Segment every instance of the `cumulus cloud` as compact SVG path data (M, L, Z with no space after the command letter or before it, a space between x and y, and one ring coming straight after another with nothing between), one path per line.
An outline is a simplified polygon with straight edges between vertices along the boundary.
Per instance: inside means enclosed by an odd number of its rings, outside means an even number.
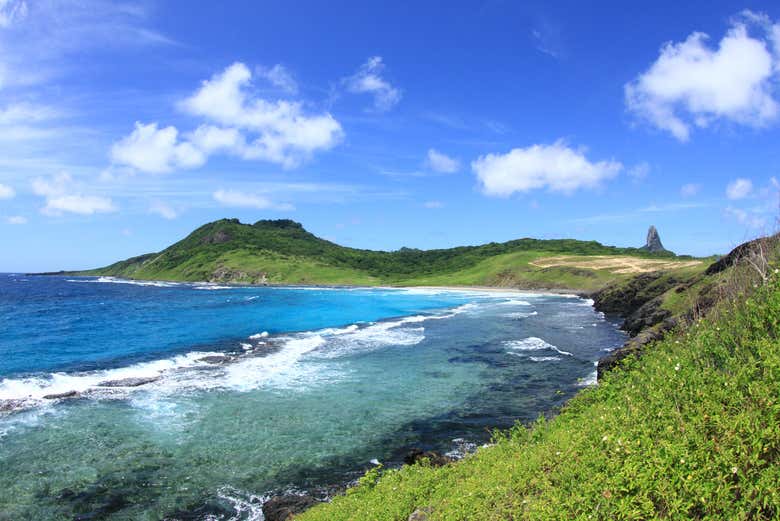
M284 100L270 101L254 96L250 92L252 73L244 63L235 63L223 71L204 81L198 90L178 105L185 113L207 120L193 131L181 134L173 125L159 129L157 123L137 123L133 132L113 146L111 156L113 164L128 166L143 172L164 173L179 169L201 167L213 153L225 153L247 160L262 160L278 164L285 168L294 168L310 158L315 152L329 150L342 141L343 133L340 123L328 113L310 115L304 112L302 103Z
M5 219L8 224L15 225L22 225L27 223L28 221L26 217L16 215L18 216L10 216Z
M0 184L0 200L5 199L10 199L15 197L16 193L14 189L8 185Z
M59 216L65 213L71 213L85 215L91 215L97 213L107 213L117 211L116 207L111 199L103 196L85 195L79 191L77 185L69 174L62 173L49 178L37 178L32 181L32 188L34 193L45 198L46 204L40 211L45 214L52 216Z
M525 148L516 148L505 154L490 154L480 157L470 164L480 183L485 195L506 197L516 192L528 192L533 190L546 188L555 192L571 193L581 188L592 188L597 186L603 181L614 177L623 169L622 164L613 160L592 162L586 158L584 149L571 149L562 141L558 141L551 145L535 145Z
M162 201L156 200L152 201L149 207L149 212L153 214L159 215L165 219L172 220L178 218L178 213L173 207Z
M254 136L235 145L234 151L243 158L265 160L290 168L297 166L310 157L314 152L331 149L343 139L342 126L328 113L309 115L304 113L302 103L283 100L271 101L251 96L247 89L251 80L251 72L243 63L235 63L222 72L205 81L195 93L181 103L181 108L192 115L199 116L228 128L244 130Z
M400 100L402 96L401 90L393 85L381 76L385 68L382 57L378 56L374 56L369 58L359 69L355 74L345 79L344 82L348 91L354 93L365 93L373 95L375 110L382 112L387 111L394 107Z
M729 183L726 189L726 196L732 200L738 200L749 196L753 190L753 183L749 179L739 178Z
M450 157L434 149L428 149L427 156L426 165L433 171L441 173L452 173L457 172L460 168L460 162L456 159Z
M279 204L262 195L254 194L232 190L219 189L213 193L214 200L226 206L235 207L242 207L258 209L266 209L286 211L295 209L292 205L285 203Z
M747 11L735 21L716 47L709 45L709 35L695 31L685 41L677 43L669 42L662 47L658 58L645 72L624 87L627 109L655 127L668 132L681 141L689 140L692 126L703 128L718 120L723 120L756 127L764 126L777 118L779 110L778 104L772 95L777 82L773 75L780 65L780 46L776 37L780 34L780 24L768 25L768 17ZM750 28L757 28L762 35L750 35Z
M682 186L680 190L681 197L692 197L698 195L701 189L701 185L694 183L689 183Z
M289 94L297 94L298 90L298 85L290 72L285 67L280 64L277 64L270 68L260 66L256 68L256 74L264 78L274 86L283 91Z
M111 152L111 159L116 164L129 166L143 172L154 173L166 173L178 168L193 168L201 166L205 163L206 159L204 152L189 142L178 140L178 130L172 126L159 129L157 123L144 124L136 121L135 128L132 133L113 145Z

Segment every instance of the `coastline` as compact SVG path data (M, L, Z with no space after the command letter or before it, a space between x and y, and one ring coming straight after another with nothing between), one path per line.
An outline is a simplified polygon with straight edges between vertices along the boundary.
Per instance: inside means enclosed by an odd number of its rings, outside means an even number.
M287 287L294 288L338 288L388 290L408 290L458 292L467 293L482 293L514 295L530 294L539 295L563 295L581 298L583 297L572 292L548 290L496 287L492 286L348 286L304 285L274 285L268 287L281 288ZM327 496L329 498L335 494L339 494L356 483L354 479L349 479L320 489L316 488L305 491L306 496L296 495L299 499L305 497L320 500ZM88 396L89 392L63 396L53 396L56 400ZM196 282L177 282L175 283L189 286L202 284L214 286L223 284ZM263 285L229 285L237 288L244 287L256 288L263 287ZM306 500L302 501L310 507L317 503L311 501ZM139 380L137 385L141 387L146 383L153 383ZM118 281L137 282L132 279L116 279ZM430 459L434 459L430 451L424 456ZM219 360L219 365L227 363L226 359ZM356 468L356 473L366 469ZM436 455L440 458L447 458L446 456ZM327 490L327 494L323 494L321 490ZM95 279L94 275L85 278ZM272 496L269 501L279 497ZM455 458L451 458L447 461L455 461ZM410 446L410 453L415 449ZM446 442L452 440L442 439Z

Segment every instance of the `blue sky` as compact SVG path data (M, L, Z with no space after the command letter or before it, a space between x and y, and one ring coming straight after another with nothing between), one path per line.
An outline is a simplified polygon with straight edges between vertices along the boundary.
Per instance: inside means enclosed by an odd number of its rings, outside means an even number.
M0 0L0 272L94 267L137 254L160 250L205 222L224 217L296 219L318 235L348 246L382 249L444 247L526 237L591 239L622 246L642 245L648 225L656 224L668 249L698 255L725 252L744 239L775 229L780 171L780 8L775 2L703 2L591 3L577 2L262 2L101 2Z

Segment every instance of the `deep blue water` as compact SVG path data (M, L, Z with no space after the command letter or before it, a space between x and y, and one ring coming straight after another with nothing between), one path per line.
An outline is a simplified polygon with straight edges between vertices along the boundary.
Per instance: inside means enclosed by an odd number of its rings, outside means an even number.
M356 289L337 291L327 288L261 288L151 282L128 283L111 279L0 275L0 377L28 372L99 369L162 357L191 350L193 346L223 344L221 348L236 348L238 340L259 332L277 333L319 329L412 314L462 303L463 297Z
M625 340L614 321L594 311L589 301L569 296L535 294L430 290L224 287L189 284L137 283L105 279L0 275L0 519L193 519L259 520L263 498L282 490L319 490L357 478L375 459L393 467L411 447L458 453L488 440L490 428L504 428L554 410L584 386L594 384L596 360ZM51 398L56 393L78 393L64 398Z

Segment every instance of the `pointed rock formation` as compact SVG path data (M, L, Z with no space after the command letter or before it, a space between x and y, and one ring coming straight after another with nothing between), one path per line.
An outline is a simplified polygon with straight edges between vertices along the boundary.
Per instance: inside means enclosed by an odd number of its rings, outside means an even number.
M661 242L659 234L655 226L651 225L649 228L647 235L646 244L641 249L653 253L664 252L668 251L663 246Z

